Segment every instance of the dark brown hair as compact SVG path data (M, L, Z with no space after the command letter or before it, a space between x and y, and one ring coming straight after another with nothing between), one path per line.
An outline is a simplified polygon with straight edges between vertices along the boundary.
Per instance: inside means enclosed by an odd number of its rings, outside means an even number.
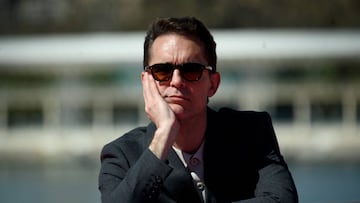
M148 65L150 56L150 49L152 45L156 38L162 35L170 33L174 33L180 35L188 37L192 37L203 45L204 51L205 56L208 61L208 65L212 66L214 72L216 72L217 57L216 52L216 44L210 32L202 22L194 17L184 17L180 18L159 18L154 21L150 26L147 32L144 43L144 52L143 65L144 67Z

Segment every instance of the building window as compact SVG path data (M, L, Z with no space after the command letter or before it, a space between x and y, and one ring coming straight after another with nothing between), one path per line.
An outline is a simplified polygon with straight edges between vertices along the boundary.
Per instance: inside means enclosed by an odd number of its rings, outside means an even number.
M113 108L113 119L114 125L134 124L136 124L138 121L139 120L138 109L136 106L124 105L115 105Z
M317 102L312 104L311 105L311 119L312 123L317 123L336 122L341 122L343 118L342 113L342 107L341 102Z
M290 103L278 103L269 107L268 110L271 115L273 120L276 122L293 122L294 120L294 106Z
M8 116L7 123L8 127L12 128L21 127L38 126L43 125L44 119L43 111L39 105L39 107L35 106L30 107L22 106L17 106L11 107L11 105L8 109Z

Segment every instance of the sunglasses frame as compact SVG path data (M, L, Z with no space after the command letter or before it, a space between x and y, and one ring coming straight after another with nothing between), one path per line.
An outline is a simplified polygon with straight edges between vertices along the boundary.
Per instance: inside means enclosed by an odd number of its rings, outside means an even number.
M163 63L159 63L151 65L144 67L144 70L147 71L151 70L150 71L154 79L160 82L163 82L168 81L172 78L174 70L177 69L180 71L181 77L187 81L193 82L201 79L203 71L206 70L210 70L208 71L213 72L213 68L210 66L205 65L198 63L189 62L189 63L180 64L178 65L179 64ZM194 65L202 68L202 70L198 72L198 77L197 77L194 79L190 79L185 76L186 74L182 72L182 68L187 65ZM166 79L160 80L156 75L156 73L154 73L154 67L159 66L159 65L170 66L171 66L172 70L165 78Z

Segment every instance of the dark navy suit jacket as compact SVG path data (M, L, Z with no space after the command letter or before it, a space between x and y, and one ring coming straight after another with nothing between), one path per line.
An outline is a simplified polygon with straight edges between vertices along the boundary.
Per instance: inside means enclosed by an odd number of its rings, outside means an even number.
M207 202L283 202L287 203L298 202L297 191L291 174L280 152L270 117L266 112L239 111L223 108L216 112L208 108L208 115L204 149L204 176L206 188ZM127 133L109 144L105 145L101 153L101 168L99 176L99 189L101 193L102 203L144 203L148 202L167 203L200 203L201 201L192 180L191 176L182 163L175 151L171 151L166 161L159 160L148 148L156 129L155 124L151 123L146 127L139 127Z

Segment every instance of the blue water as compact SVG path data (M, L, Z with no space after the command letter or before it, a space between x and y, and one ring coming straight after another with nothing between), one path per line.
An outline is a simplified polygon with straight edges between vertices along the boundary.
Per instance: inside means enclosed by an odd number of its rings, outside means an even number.
M31 169L27 168L17 169L0 169L0 203L21 203L23 202L30 203L100 203L100 196L97 187L97 181L98 169L93 167L87 167L73 169L69 168ZM301 203L337 203L360 202L360 166L340 165L328 165L324 166L318 165L313 166L309 165L289 165L296 183Z
M360 202L360 165L317 165L313 166L309 165L305 166L293 166L289 165L296 183L299 195L299 202L310 203L339 203Z
M93 169L80 169L58 168L54 168L52 169L21 169L1 171L0 178L0 203L96 203L100 202L100 197L97 188L97 171Z

